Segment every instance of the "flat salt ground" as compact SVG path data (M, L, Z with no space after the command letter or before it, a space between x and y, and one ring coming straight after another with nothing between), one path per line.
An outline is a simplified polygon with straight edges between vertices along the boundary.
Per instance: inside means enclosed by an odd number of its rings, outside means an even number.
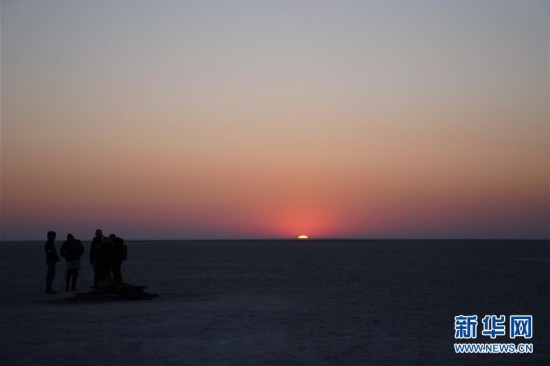
M198 242L129 242L129 260L124 266L124 278L129 282L148 286L147 291L159 293L160 297L149 301L79 304L54 304L50 300L70 296L64 292L50 297L43 294L46 267L43 261L43 242L0 243L0 267L2 295L0 299L0 344L2 365L313 365L443 364L536 365L550 364L550 341L549 242L527 242L389 241L385 242L329 241L203 241ZM454 316L459 314L496 315L531 314L534 318L534 355L456 355L453 350ZM81 276L88 284L92 276L90 265L85 260ZM64 272L64 263L59 263L55 286L59 290ZM496 340L503 343L511 341L505 337ZM477 342L486 342L488 338L479 337Z

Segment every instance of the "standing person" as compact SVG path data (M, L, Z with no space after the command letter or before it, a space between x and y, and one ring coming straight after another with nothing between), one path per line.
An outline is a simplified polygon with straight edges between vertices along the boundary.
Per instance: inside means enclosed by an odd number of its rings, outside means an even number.
M84 248L81 241L75 239L72 234L68 234L67 239L62 245L60 249L60 255L66 259L67 263L67 269L65 278L66 284L65 291L69 291L69 283L71 283L71 291L76 291L76 285L78 274L78 272L81 267L80 263L80 259L84 252Z
M56 292L52 290L52 285L55 274L56 264L59 260L59 258L54 244L56 237L56 233L53 231L49 231L47 234L47 240L44 247L46 256L46 263L48 267L46 282L46 294L55 294Z
M99 254L100 248L104 239L103 234L101 229L97 229L95 232L95 237L93 238L90 250L90 262L93 267L94 271L94 286L97 286L97 283L101 274L101 270Z
M110 234L109 238L113 244L112 249L113 252L112 257L112 273L113 279L117 282L122 283L122 279L121 268L122 263L127 257L127 247L124 243L124 240L114 234Z
M112 281L111 273L113 261L113 244L109 237L103 236L101 242L97 248L97 252L95 266L97 266L97 285L103 286L111 283Z

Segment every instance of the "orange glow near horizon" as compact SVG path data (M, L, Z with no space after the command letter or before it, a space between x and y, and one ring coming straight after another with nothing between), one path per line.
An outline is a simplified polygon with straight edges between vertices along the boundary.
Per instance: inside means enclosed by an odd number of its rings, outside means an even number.
M253 5L226 6L217 1L179 2L158 0L144 7L127 2L76 2L71 8L54 1L45 13L42 2L2 3L1 203L0 240L37 239L50 230L88 238L98 227L129 239L294 238L301 232L315 238L449 237L454 238L549 238L550 234L549 103L550 72L541 51L547 48L547 7L536 2L479 5L445 2L414 4L403 8L370 1L301 6L298 2L283 2L276 6Z
M303 235L299 235L297 238L301 240L309 239L310 238L306 235L302 234Z

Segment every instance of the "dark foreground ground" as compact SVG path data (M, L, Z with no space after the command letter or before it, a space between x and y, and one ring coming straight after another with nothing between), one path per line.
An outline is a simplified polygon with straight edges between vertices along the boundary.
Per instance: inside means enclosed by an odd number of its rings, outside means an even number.
M43 261L43 242L0 243L1 296L0 301L0 345L2 365L342 365L506 364L550 365L550 242L381 241L377 242L341 241L304 242L266 241L202 241L198 242L129 242L129 258L123 269L126 282L146 285L148 291L158 293L160 298L146 301L105 303L58 304L53 301L72 294L44 295L45 265ZM481 317L487 314L501 315L528 314L534 317L534 336L530 341L510 340L508 336L497 338L497 342L534 343L534 354L458 355L454 352L454 316L463 314ZM81 290L89 286L93 273L86 259L83 263ZM54 287L60 288L66 264L60 262ZM477 343L491 341L478 335Z

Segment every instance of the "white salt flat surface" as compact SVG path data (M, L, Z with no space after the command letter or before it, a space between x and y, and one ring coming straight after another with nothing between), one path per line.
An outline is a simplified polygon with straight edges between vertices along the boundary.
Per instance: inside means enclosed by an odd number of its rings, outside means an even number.
M550 365L550 339L549 242L524 242L392 241L384 242L328 241L324 242L270 241L198 241L193 242L128 242L129 254L123 273L126 282L147 285L147 291L161 295L154 300L110 303L58 304L52 300L73 295L65 292L50 296L43 295L46 270L42 242L0 242L1 299L0 304L0 344L2 365L352 365L442 365L483 364ZM458 355L454 353L454 316L462 314L494 315L531 314L534 318L534 353L529 355ZM92 270L86 259L80 276L89 286ZM59 262L54 285L59 290L64 272L64 262ZM85 256L89 254L89 241Z

